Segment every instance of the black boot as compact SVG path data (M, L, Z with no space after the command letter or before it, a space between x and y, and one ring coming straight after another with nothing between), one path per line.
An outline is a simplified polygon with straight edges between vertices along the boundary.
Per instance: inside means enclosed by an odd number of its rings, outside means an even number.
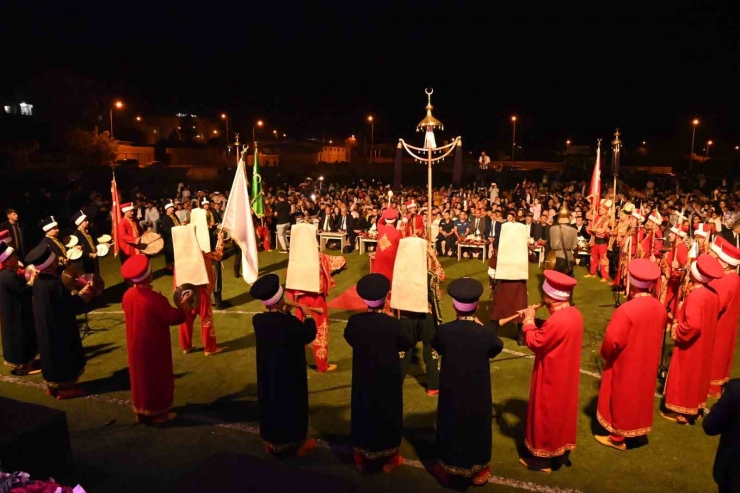
M215 291L214 296L216 303L216 308L220 310L225 308L228 306L224 301L223 303L221 292L216 292Z

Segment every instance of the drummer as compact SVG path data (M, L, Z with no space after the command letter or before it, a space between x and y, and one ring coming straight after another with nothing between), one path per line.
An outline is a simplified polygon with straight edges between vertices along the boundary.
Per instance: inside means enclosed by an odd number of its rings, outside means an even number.
M88 232L89 222L88 218L82 211L78 211L72 216L71 221L76 230L72 235L77 238L77 243L81 248L82 254L78 259L70 261L71 265L78 266L84 273L90 273L99 274L99 263L97 257L97 249L94 241Z

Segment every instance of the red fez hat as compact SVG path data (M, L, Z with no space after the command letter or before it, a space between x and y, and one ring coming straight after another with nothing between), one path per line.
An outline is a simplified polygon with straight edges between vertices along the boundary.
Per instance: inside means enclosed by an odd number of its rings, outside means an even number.
M722 236L716 236L712 245L711 246L712 251L714 251L721 260L730 265L735 266L740 265L740 250Z
M410 200L405 202L405 206L408 208L413 207L417 207L417 205L414 201L413 199Z
M652 283L660 277L661 273L660 269L657 264L645 258L635 259L629 263L630 284L641 289L648 289Z
M718 260L706 254L701 254L696 261L691 264L691 270L692 276L699 282L703 284L707 284L713 280L721 278L724 276L724 272Z
M700 236L705 238L710 234L711 230L710 226L706 224L702 223L700 223L697 228L696 228L694 233L696 236Z
M146 279L151 273L149 258L144 255L135 255L126 260L126 261L121 268L121 273L123 278L134 283L140 282Z
M124 213L125 213L134 209L133 203L131 202L127 202L129 203L125 203L121 204L121 212Z
M388 207L383 211L382 218L385 222L392 222L398 219L398 212L397 210L390 207Z
M573 289L577 284L577 280L560 272L552 270L545 270L543 273L546 279L543 285L543 291L551 298L557 301L565 301L569 300Z

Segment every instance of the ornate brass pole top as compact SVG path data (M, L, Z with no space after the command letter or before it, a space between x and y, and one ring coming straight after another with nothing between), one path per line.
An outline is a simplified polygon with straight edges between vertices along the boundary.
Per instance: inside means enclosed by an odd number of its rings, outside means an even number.
M619 138L620 134L618 127L613 135L615 136L615 140L614 140L611 142L613 146L617 148L621 146L622 145L622 141Z
M431 96L433 93L433 89L429 90L424 90L428 97L428 103L426 107L427 113L426 117L417 125L417 131L421 131L425 130L429 127L435 128L439 128L443 131L443 124L432 115L432 111L433 107L431 103Z

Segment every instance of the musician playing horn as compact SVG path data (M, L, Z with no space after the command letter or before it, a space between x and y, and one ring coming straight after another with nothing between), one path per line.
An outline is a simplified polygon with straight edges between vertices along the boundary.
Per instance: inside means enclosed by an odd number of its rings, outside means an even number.
M257 279L250 289L250 295L263 303L266 312L255 315L252 320L256 341L258 399L260 411L259 426L262 443L267 453L282 454L293 452L303 457L315 447L316 440L307 438L308 426L308 392L305 347L317 337L317 327L310 310L302 306L298 308L303 320L291 315L283 297L284 291L277 274L268 274Z
M2 345L4 365L11 368L11 375L22 376L36 374L41 371L37 368L38 361L33 361L38 352L33 316L32 301L31 293L32 288L28 286L19 267L19 259L14 249L8 242L11 238L7 231L0 231L0 326L2 334Z
M654 413L655 378L660 364L662 343L667 322L667 313L658 300L652 296L651 291L660 277L660 268L648 259L636 259L629 264L630 299L615 311L606 329L600 353L606 361L598 400L597 419L610 435L594 435L595 440L604 445L622 451L627 449L626 440L646 435L651 431Z
M137 255L128 259L121 269L122 276L131 286L123 296L122 307L125 315L127 348L131 388L132 406L136 421L150 420L155 424L161 424L174 419L175 413L170 412L174 399L174 380L170 331L170 326L183 323L186 318L186 306L193 293L184 293L179 308L173 308L165 297L151 288L152 274L149 259L144 255Z
M62 400L83 396L85 391L76 387L76 383L84 371L86 362L76 317L76 304L90 289L89 285L74 293L70 293L63 285L60 277L56 275L57 265L56 255L43 241L26 256L25 263L35 268L28 283L33 285L34 316L41 359L42 376L47 387L47 394Z

